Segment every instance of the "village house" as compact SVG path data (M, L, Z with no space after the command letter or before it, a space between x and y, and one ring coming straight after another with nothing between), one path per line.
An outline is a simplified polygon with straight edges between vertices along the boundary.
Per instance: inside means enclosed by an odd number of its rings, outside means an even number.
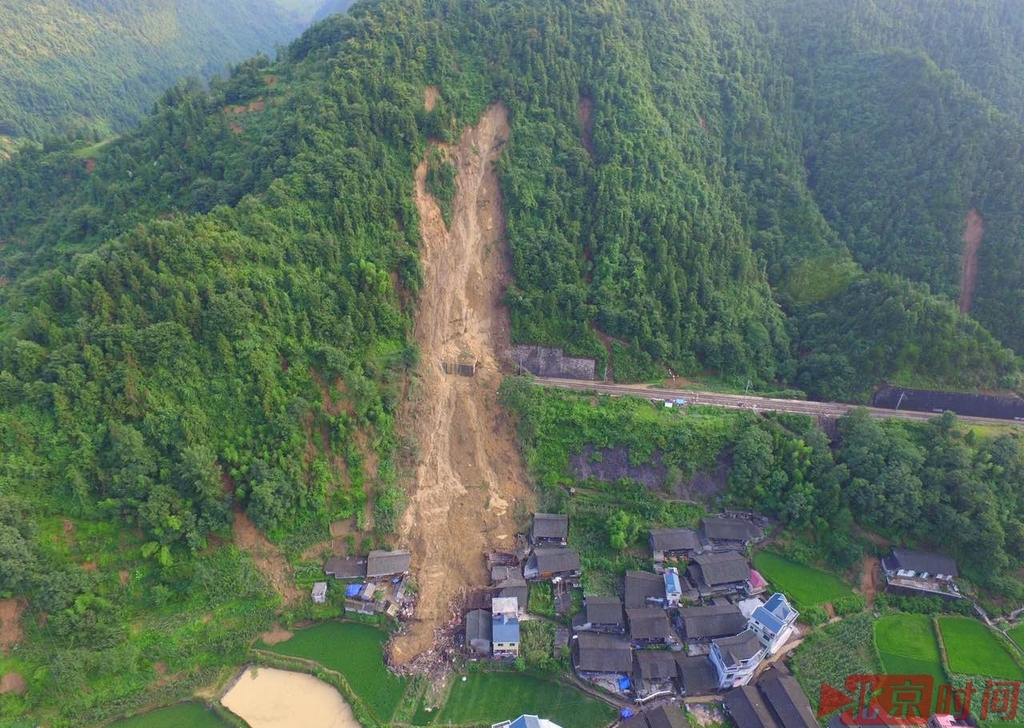
M494 598L492 602L492 618L491 623L492 641L492 653L495 658L502 659L516 659L519 655L520 641L519 610L518 601L514 598Z
M760 642L766 649L768 657L772 655L788 640L792 633L799 613L794 609L782 593L774 593L765 604L756 608L749 618L749 628L757 635Z
M658 606L625 609L626 613L630 640L634 645L664 644L674 640L673 634L666 611Z
M622 637L595 633L583 632L574 637L572 650L575 668L580 677L587 679L616 679L629 675L632 669L632 649L630 643Z
M527 582L517 567L505 565L491 567L491 582L495 597L515 597L518 601L521 610L524 610L528 602L529 591Z
M682 635L685 640L699 642L739 634L747 628L749 622L738 606L731 604L722 604L713 606L684 608L679 610Z
M725 696L725 705L737 728L819 728L814 711L795 678L781 674L776 670L770 669L753 685L747 685L728 691Z
M327 582L315 582L311 594L312 602L319 604L325 603L326 599L328 585Z
M479 657L487 657L491 655L492 637L492 614L488 611L479 609L469 611L466 615L465 626L466 646Z
M721 553L710 553L694 556L688 570L690 577L702 597L709 597L717 595L743 592L747 591L751 570L744 556L737 552L723 552Z
M755 543L764 538L763 528L752 520L727 517L704 518L702 522L701 534L705 549L710 549L715 551L732 550L743 551L749 543Z
M660 606L664 605L666 596L664 580L662 576L648 572L634 571L627 571L624 580L624 602L626 608L637 608L655 605Z
M638 713L622 724L623 728L688 728L689 725L679 705L664 703L648 710Z
M325 563L324 570L325 574L339 580L352 579L361 579L366 577L367 569L367 559L364 557L332 557Z
M960 598L960 593L954 582L958 575L956 562L952 558L939 554L899 548L893 548L888 556L884 557L881 562L887 585L887 591L910 594L921 593L952 599Z
M568 516L560 514L535 513L530 533L530 541L535 546L566 546L568 534Z
M683 587L683 581L679 574L678 569L674 567L670 567L665 569L662 575L665 588L665 602L664 606L667 608L674 608L678 607L684 594ZM690 596L696 596L695 591L690 588L687 583L687 591Z
M523 575L528 580L544 580L559 581L578 578L581 574L581 565L579 555L575 549L561 548L536 548L530 556L524 568Z
M661 694L677 692L678 676L677 666L672 652L661 650L635 650L633 654L633 685L635 693L641 701Z
M682 652L677 652L672 654L676 662L680 681L681 692L688 697L710 694L718 690L719 680L714 664L709 660L707 655L695 655L689 656Z
M756 634L748 629L738 635L713 640L709 657L716 670L718 677L718 688L724 689L746 685L754 675L758 666L766 653L766 648L762 646Z
M408 574L411 561L411 555L409 551L398 550L394 551L373 550L368 554L366 565L366 577L372 579L380 579Z
M689 529L677 528L675 529L655 529L650 532L649 544L655 563L664 562L667 558L684 558L703 549L700 538L696 532Z
M617 597L591 596L584 599L583 621L576 628L580 630L585 630L621 634L625 632L625 621L622 603Z

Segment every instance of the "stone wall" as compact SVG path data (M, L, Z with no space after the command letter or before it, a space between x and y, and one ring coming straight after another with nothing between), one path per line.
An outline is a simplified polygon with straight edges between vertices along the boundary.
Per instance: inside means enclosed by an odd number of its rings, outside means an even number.
M536 376L554 378L585 380L597 380L596 369L596 363L594 359L565 356L563 349L557 348L525 345L519 345L513 347L509 353L509 358L515 365L527 370Z

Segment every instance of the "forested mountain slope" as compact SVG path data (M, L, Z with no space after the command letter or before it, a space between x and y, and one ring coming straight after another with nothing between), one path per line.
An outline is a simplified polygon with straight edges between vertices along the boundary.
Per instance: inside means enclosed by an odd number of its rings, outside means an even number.
M294 559L327 535L330 520L356 517L366 546L389 544L401 505L400 473L416 459L417 443L399 440L394 425L408 367L418 360L409 333L422 276L412 174L434 139L452 141L495 100L507 107L511 132L499 160L512 278L506 298L514 341L558 345L611 362L619 379L714 370L730 377L832 397L861 397L883 378L955 387L1016 387L1023 343L1020 124L944 61L938 64L921 48L826 11L793 17L780 2L645 0L622 2L523 0L368 0L309 29L274 61L257 56L208 89L185 83L170 88L136 130L85 148L27 149L0 166L0 594L25 596L27 641L15 659L31 686L19 709L59 703L65 720L105 718L142 696L156 663L200 681L226 661L241 659L254 632L268 625L273 609L246 556L225 544L247 516ZM959 311L961 235L972 209L984 224L969 315ZM443 157L430 156L436 197L453 193ZM64 519L91 526L73 540L61 535ZM993 29L991 49L1018 58ZM423 108L427 87L437 87L436 105ZM930 39L922 3L917 34Z
M144 115L166 87L187 76L207 78L260 51L272 53L275 46L293 39L303 28L301 19L272 0L243 1L239 0L145 0L140 2L123 0L7 0L0 7L0 89L0 135L41 139L53 134L70 134L78 138L124 130Z

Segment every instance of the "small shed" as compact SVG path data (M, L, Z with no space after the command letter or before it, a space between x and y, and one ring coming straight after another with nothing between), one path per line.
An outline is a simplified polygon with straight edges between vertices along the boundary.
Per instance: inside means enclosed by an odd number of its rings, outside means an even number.
M311 594L312 602L319 604L325 603L326 599L328 585L327 582L315 582Z

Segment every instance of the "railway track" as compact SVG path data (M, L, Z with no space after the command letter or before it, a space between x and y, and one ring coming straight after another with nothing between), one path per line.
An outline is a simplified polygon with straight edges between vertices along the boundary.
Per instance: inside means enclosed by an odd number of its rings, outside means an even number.
M715 392L687 389L683 390L659 388L641 384L634 385L612 384L603 382L545 378L536 378L534 383L544 387L583 391L590 391L613 396L634 396L656 401L675 402L682 399L684 405L710 406L755 411L774 411L807 415L822 418L837 418L862 405L773 398L750 395L726 394ZM896 418L914 421L927 421L939 416L942 412L922 412L871 407L866 407L871 416L877 418ZM957 415L958 420L965 423L992 425L1009 425L1024 426L1024 421Z

